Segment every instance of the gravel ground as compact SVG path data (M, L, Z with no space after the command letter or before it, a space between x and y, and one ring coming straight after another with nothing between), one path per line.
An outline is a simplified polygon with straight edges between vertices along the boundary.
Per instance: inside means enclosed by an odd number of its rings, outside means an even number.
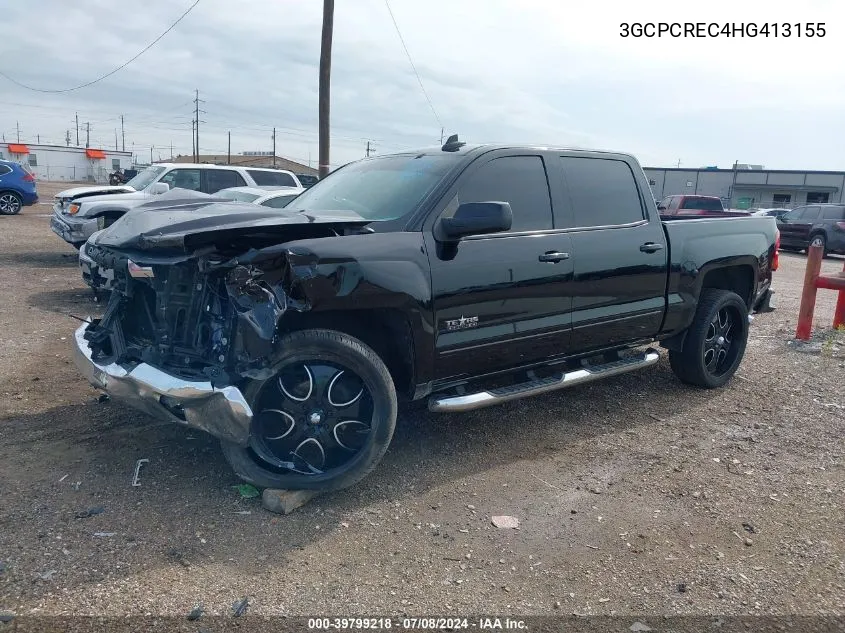
M561 614L842 614L845 609L843 423L845 416L845 335L823 336L815 349L791 345L806 259L783 253L775 284L777 311L757 316L741 371L726 388L708 393L681 385L672 375L665 356L655 368L475 413L436 417L418 406L401 412L394 443L377 471L354 489L320 497L288 517L268 514L256 499L242 500L216 443L201 433L159 423L113 402L100 403L70 362L70 336L78 323L71 318L99 312L78 275L75 251L49 231L49 204L40 204L15 217L0 217L0 393L0 611L18 614L184 615L200 602L210 614L228 614L234 601L249 596L251 614L458 614L462 613ZM821 292L815 325L830 328L835 294ZM520 529L497 529L490 524L492 515L515 515ZM138 488L130 485L137 459L147 458ZM40 184L40 195L48 202L58 187ZM843 260L829 259L824 269L841 270ZM82 519L76 515L100 507L103 511Z

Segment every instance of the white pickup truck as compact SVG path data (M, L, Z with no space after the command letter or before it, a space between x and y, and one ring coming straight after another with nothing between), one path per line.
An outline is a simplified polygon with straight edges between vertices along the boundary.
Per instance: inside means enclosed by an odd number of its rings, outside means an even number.
M151 166L140 172L125 185L111 186L83 186L62 191L56 195L51 222L52 231L77 249L96 231L109 225L124 214L130 207L149 201L151 197L176 188L211 194L230 187L246 186L301 187L299 179L290 171L265 168L251 168L227 165L174 163L164 163Z

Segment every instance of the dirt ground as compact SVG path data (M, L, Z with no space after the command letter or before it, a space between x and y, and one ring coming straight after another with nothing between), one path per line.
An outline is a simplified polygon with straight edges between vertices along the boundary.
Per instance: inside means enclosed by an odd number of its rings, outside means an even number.
M791 345L806 258L783 253L775 282L777 311L757 316L741 371L725 389L707 392L685 387L675 379L664 356L655 368L471 414L435 416L418 406L401 412L393 445L374 474L353 489L319 498L288 517L266 513L257 499L241 499L216 442L198 432L159 423L114 402L101 403L72 365L69 341L80 317L99 312L78 273L75 251L49 231L49 203L58 187L40 184L42 203L0 223L0 614L184 615L201 602L208 613L229 614L234 601L249 596L251 614L319 615L462 614L840 614L845 613L845 468L845 336L829 340L815 353L800 353ZM835 295L822 291L815 325L830 328ZM518 531L493 528L491 515L513 515L521 521ZM141 487L131 486L136 459L150 459L141 471ZM843 259L828 259L825 270L841 270ZM76 515L98 507L104 511L81 519Z

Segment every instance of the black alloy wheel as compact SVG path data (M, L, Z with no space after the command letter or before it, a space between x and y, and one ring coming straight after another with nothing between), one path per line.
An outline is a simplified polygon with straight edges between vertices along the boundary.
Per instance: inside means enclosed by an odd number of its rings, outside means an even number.
M278 343L273 375L267 379L251 381L243 392L253 411L250 439L246 447L222 441L223 453L239 477L260 487L325 491L341 489L352 485L367 475L378 463L386 451L393 435L397 413L396 393L391 375L381 359L373 350L357 339L344 333L330 330L304 330L281 337Z

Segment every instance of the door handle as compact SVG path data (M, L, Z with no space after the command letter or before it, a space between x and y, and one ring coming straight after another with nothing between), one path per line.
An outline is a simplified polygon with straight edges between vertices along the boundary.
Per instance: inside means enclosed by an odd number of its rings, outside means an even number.
M540 255L538 258L540 262L545 262L556 263L565 260L569 259L570 255L569 253L559 252L554 251L550 251Z
M663 249L663 245L661 244L650 242L648 242L641 245L639 251L646 253L654 253L658 251Z

